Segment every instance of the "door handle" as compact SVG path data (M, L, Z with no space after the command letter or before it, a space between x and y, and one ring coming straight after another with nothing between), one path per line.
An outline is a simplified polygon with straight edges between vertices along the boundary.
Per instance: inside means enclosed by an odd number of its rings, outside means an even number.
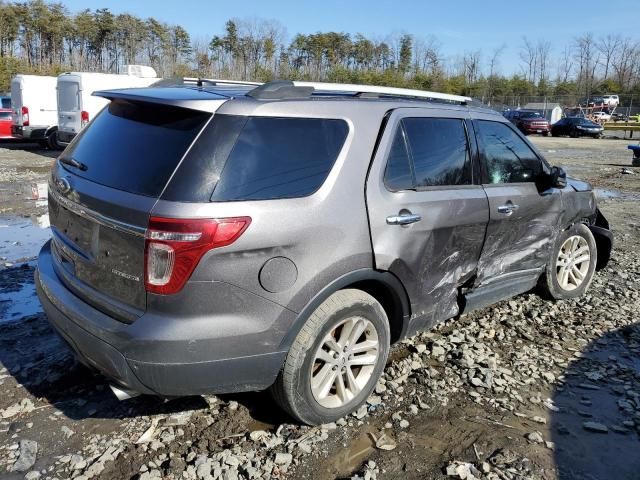
M389 225L409 225L418 222L423 218L419 215L415 214L403 214L405 215L388 216L386 219L386 223Z
M519 208L519 206L510 202L508 202L508 203L504 205L498 206L498 212L504 214L508 216L512 214L513 212Z

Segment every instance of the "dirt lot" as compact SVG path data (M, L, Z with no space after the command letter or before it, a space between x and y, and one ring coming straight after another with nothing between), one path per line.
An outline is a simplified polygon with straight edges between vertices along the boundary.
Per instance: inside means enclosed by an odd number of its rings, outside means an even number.
M628 140L531 138L551 163L565 167L571 175L588 180L596 187L602 210L611 223L617 244L609 268L598 273L587 296L576 301L548 302L531 292L452 321L394 347L385 374L365 407L334 424L311 428L289 423L265 393L186 398L166 402L149 396L118 403L102 378L81 366L53 333L34 298L33 257L48 234L45 204L30 199L32 182L44 181L53 154L31 147L0 144L0 478L150 479L155 478L359 478L640 479L640 179L640 168L632 168Z

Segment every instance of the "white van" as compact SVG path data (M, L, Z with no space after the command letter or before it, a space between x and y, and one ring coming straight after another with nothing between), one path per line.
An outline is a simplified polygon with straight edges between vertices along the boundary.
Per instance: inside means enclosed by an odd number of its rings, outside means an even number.
M13 115L12 133L15 137L38 142L44 146L48 146L53 149L58 148L56 139L57 123L56 88L56 77L31 75L16 75L11 82L11 99Z
M151 67L135 65L127 65L125 74L111 74L80 72L69 72L61 74L57 79L58 131L58 141L63 144L68 144L90 120L94 118L101 109L110 102L106 99L92 96L93 91L127 88L146 87L160 80L156 75L155 70Z

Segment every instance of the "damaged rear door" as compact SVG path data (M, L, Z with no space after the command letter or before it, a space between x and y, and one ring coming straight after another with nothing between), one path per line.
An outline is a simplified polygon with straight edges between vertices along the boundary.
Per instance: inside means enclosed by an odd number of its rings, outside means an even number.
M483 186L488 197L490 218L485 243L478 266L478 276L474 286L481 287L502 283L508 292L501 296L508 296L525 291L532 287L546 264L557 233L562 206L561 190L539 186L547 167L544 162L519 134L509 124L498 121L493 117L482 116L473 121L479 143Z
M458 288L473 277L481 251L489 215L486 194L480 184L474 185L474 178L478 172L475 166L475 146L469 139L466 112L456 108L432 110L403 108L395 110L389 118L368 177L366 194L375 264L377 269L391 271L402 281L408 293L412 306L412 321L409 329L414 332L436 321L453 316L458 312Z

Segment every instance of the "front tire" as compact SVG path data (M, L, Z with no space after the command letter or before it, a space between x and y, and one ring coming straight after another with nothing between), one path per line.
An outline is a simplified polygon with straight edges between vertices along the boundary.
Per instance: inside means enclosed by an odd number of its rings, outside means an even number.
M354 289L345 289L334 293L313 312L296 337L287 356L284 366L271 390L275 401L293 417L304 423L313 425L332 422L352 412L367 400L382 373L388 356L390 341L389 323L385 311L377 300L365 292Z
M556 300L575 298L584 294L592 281L597 261L597 247L592 232L583 224L576 224L559 234L544 273L541 278L541 285L543 292L547 296Z

